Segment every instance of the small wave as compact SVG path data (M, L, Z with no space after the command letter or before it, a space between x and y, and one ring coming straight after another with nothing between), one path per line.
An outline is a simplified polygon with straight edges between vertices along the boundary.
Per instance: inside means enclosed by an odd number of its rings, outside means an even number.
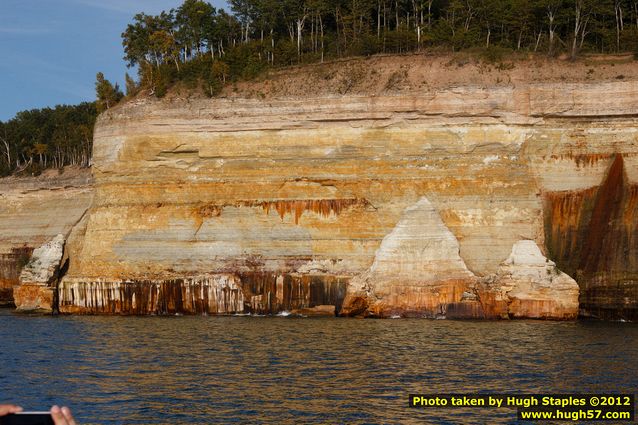
M280 312L276 315L279 317L287 317L291 315L292 313L288 311L284 311L286 310Z
M402 317L399 315L394 315L390 316L390 319L399 319Z

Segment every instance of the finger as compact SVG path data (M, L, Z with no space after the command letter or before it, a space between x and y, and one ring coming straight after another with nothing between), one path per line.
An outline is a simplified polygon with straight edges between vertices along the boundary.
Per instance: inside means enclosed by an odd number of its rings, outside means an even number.
M52 407L50 412L53 419L55 425L69 425L61 409L56 405Z
M69 425L76 425L76 423L72 415L71 410L67 407L62 407L62 412L68 424Z
M15 413L22 411L22 408L18 406L14 405L0 405L0 416L3 416L8 414Z

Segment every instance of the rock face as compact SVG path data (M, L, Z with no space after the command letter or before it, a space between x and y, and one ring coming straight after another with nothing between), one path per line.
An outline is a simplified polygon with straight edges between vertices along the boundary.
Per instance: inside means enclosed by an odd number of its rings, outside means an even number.
M579 305L579 287L575 280L559 270L554 263L544 256L534 241L524 240L516 243L509 258L502 264L494 280L502 298L506 300L508 307L507 313L510 318L534 318L573 319L577 317Z
M341 314L346 315L357 315L363 313L380 317L403 316L432 317L446 317L448 306L461 301L463 293L469 291L477 279L475 275L469 271L459 254L459 244L455 237L445 225L431 203L424 197L414 205L406 209L396 227L383 239L370 269L352 280Z
M232 275L214 275L175 281L105 282L75 282L67 280L60 292L60 298L64 300L61 306L65 312L84 313L88 311L103 314L174 314L186 312L201 314L231 314L244 313L245 303L244 294L236 277Z
M638 82L628 77L588 81L586 66L574 65L552 68L555 78L524 64L498 74L475 67L469 70L453 64L439 82L429 75L436 67L425 57L405 72L408 89L398 90L392 61L373 70L363 60L361 69L332 92L311 87L304 96L202 98L136 99L108 111L98 119L94 144L95 195L89 211L69 235L65 255L71 265L59 286L60 310L72 313L156 314L161 313L274 313L282 311L333 311L348 315L453 317L458 318L572 318L575 314L573 282L542 257L547 257L580 284L580 314L613 319L638 319L637 209L638 159ZM635 64L627 63L614 68L625 76L635 75ZM457 73L470 72L470 83L449 80ZM582 71L582 78L562 81L559 74ZM332 78L313 74L312 81Z
M21 284L49 285L56 279L60 266L60 262L63 256L65 240L63 234L59 234L49 242L34 250L31 259L21 272L20 277Z
M93 194L93 179L89 169L67 169L62 175L56 170L50 170L39 177L19 178L0 178L0 304L13 304L13 288L20 283L19 277L22 269L29 262L33 250L49 241L59 234L67 235L82 218L92 202Z
M51 241L34 250L31 258L29 262L22 271L19 278L20 282L19 286L15 287L13 293L16 307L18 311L40 311L49 312L53 310L54 304L54 286L59 278L60 264L63 256L65 240L63 235L59 234Z
M469 271L459 254L459 244L455 237L446 227L428 200L424 198L414 206L408 208L394 230L383 240L370 270L352 280L340 314L352 316L361 315L380 317L489 318L573 319L577 317L579 306L579 285L544 256L534 241L526 240L515 243L508 259L503 262L495 274L480 278Z
M19 283L19 275L22 269L29 261L33 248L27 246L25 247L11 247L7 253L0 254L0 306L9 306L13 304L13 287Z
M638 167L632 157L618 154L606 161L608 168L606 178L594 187L557 193L546 194L545 224L548 250L561 268L576 278L581 286L581 315L609 319L635 319L638 289L638 186L634 181Z

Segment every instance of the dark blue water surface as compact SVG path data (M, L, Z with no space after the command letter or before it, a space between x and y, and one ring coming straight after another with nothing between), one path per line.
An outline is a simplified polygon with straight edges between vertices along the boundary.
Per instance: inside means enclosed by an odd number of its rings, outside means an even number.
M481 392L557 393L634 392L638 383L638 326L634 324L586 322L477 322L413 320L368 320L325 318L183 317L39 317L15 315L6 310L0 312L0 401L17 403L30 410L48 409L53 403L69 405L83 424L215 424L220 423L257 424L362 424L366 423L499 424L516 423L514 410L408 410L408 393L464 393Z

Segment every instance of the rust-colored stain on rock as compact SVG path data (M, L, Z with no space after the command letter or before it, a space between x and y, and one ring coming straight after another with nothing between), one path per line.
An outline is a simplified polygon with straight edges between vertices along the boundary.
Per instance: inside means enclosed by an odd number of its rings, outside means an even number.
M618 153L610 165L604 181L600 186L584 191L545 194L546 209L545 220L547 248L561 269L575 278L581 287L581 314L598 318L636 320L638 316L638 186L628 183L623 156Z
M0 305L5 305L13 303L13 287L19 283L19 278L21 270L28 262L33 251L33 247L17 247L11 249L10 253L4 254L0 254Z
M618 319L636 319L638 250L637 246L638 160L634 114L638 114L636 81L538 81L524 71L510 84L435 84L404 92L321 97L321 92L264 100L239 97L161 101L140 97L112 108L97 120L94 145L95 196L76 190L91 207L81 220L85 204L72 215L58 212L77 203L67 189L46 196L15 190L0 207L0 223L7 232L0 236L0 254L27 241L44 242L42 233L54 231L69 236L66 252L70 267L60 283L60 308L66 312L117 314L191 314L277 313L285 310L312 313L354 315L478 318L573 318L578 312L579 283L582 315ZM535 246L506 263L521 242ZM541 262L517 263L535 256Z
M127 281L117 282L98 281L94 282L62 282L60 290L59 308L61 313L142 315L155 314L165 315L180 314L275 314L282 311L306 311L311 314L325 313L330 305L334 316L340 309L345 295L348 278L344 277L320 275L296 275L258 272L250 273L217 275L197 277L188 279Z
M268 215L270 210L276 210L282 220L288 214L293 214L295 223L298 224L301 217L305 211L311 211L323 217L328 217L332 215L338 216L343 210L353 206L363 206L367 205L367 201L359 199L321 199L317 200L291 200L279 201L263 202L262 206Z

